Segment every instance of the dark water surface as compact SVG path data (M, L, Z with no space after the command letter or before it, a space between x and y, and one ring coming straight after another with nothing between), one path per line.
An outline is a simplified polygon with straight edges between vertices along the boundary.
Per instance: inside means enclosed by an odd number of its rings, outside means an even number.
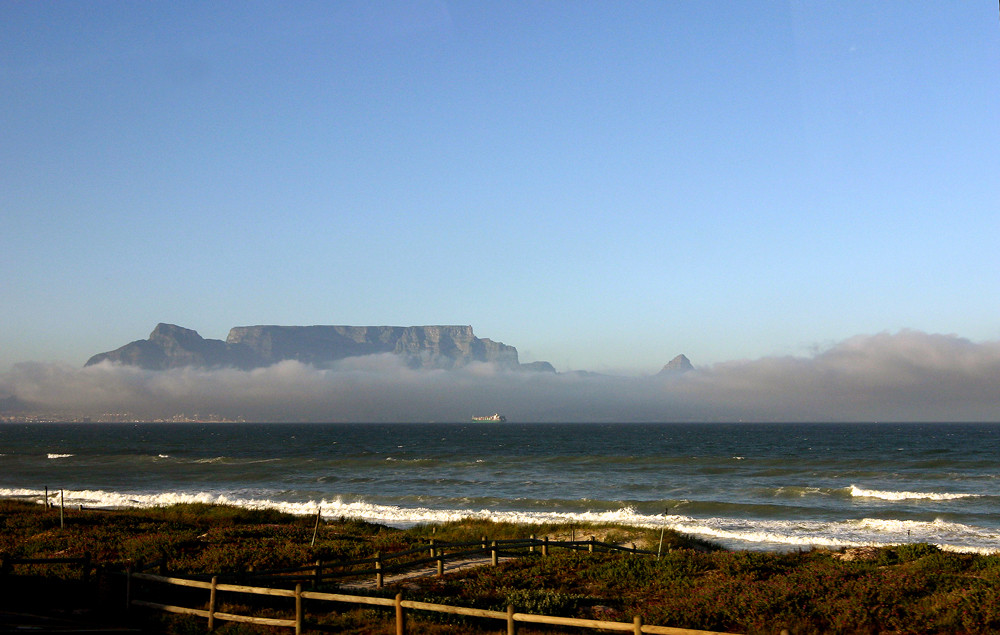
M473 423L462 424L0 424L0 495L39 498L45 487L65 490L67 504L118 506L167 504L180 501L224 502L244 506L270 506L296 513L359 517L399 526L473 516L524 522L603 520L658 527L663 524L737 548L768 549L923 541L962 551L1000 551L1000 424L526 424Z

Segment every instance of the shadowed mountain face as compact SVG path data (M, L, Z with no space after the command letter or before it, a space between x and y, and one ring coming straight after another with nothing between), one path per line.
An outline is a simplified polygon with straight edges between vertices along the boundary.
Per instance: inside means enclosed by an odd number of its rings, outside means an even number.
M153 370L192 366L211 368L228 367L247 369L268 366L284 360L293 360L314 365L321 365L350 357L387 353L403 356L409 366L416 368L454 368L473 362L492 362L503 368L520 369L516 347L474 336L472 326L422 326L400 327L378 326L250 326L232 328L226 341L206 339L193 330L161 323L153 331L148 339L135 341L112 351L92 356L86 365L93 365L106 360Z

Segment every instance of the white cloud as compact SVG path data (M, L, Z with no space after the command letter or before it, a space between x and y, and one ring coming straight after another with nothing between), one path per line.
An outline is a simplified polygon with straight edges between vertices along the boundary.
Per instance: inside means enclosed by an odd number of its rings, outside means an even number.
M10 394L43 408L92 414L125 410L152 417L186 413L212 413L258 420L336 421L466 421L473 415L501 411L512 421L650 421L759 420L794 421L857 420L1000 420L1000 343L975 343L957 336L907 331L854 337L809 357L775 357L725 363L676 376L643 378L502 371L486 363L451 371L410 369L393 354L352 358L323 369L288 361L254 371L187 369L149 371L105 363L80 369L51 364L22 364L0 376L0 396Z

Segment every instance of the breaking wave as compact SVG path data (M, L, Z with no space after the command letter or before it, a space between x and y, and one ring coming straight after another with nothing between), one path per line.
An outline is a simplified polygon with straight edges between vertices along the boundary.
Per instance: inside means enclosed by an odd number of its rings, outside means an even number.
M871 518L821 521L762 520L727 517L698 518L680 515L643 514L631 505L605 511L499 510L486 507L478 509L437 509L420 506L403 506L372 503L362 499L325 498L302 501L283 501L262 497L206 492L182 493L123 493L100 490L64 490L66 505L102 508L130 508L166 506L182 503L203 503L238 506L250 509L272 509L296 515L314 515L318 511L327 519L347 517L399 527L447 522L471 518L523 524L578 523L610 523L657 529L665 527L687 534L717 542L728 548L766 550L823 547L881 546L913 542L928 542L951 552L996 553L1000 542L1000 533L964 524L940 520L920 521ZM24 489L0 489L0 497L15 497L42 502L43 491Z
M869 498L873 498L890 501L915 500L921 499L938 501L953 500L969 498L978 498L981 496L976 494L954 493L918 492L902 491L887 491L862 489L852 485L850 491L852 497Z

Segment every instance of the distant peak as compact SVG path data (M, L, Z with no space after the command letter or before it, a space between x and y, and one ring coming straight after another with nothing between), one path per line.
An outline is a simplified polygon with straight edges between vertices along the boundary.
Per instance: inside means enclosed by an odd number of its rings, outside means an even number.
M170 343L182 343L186 346L197 346L205 340L194 330L167 323L159 323L150 334L149 341L153 342Z
M155 327L150 336L152 338L158 336L193 336L197 336L199 337L196 331L175 325L161 322Z
M678 355L665 365L658 374L660 375L687 372L695 369L694 368L690 361L684 354Z

